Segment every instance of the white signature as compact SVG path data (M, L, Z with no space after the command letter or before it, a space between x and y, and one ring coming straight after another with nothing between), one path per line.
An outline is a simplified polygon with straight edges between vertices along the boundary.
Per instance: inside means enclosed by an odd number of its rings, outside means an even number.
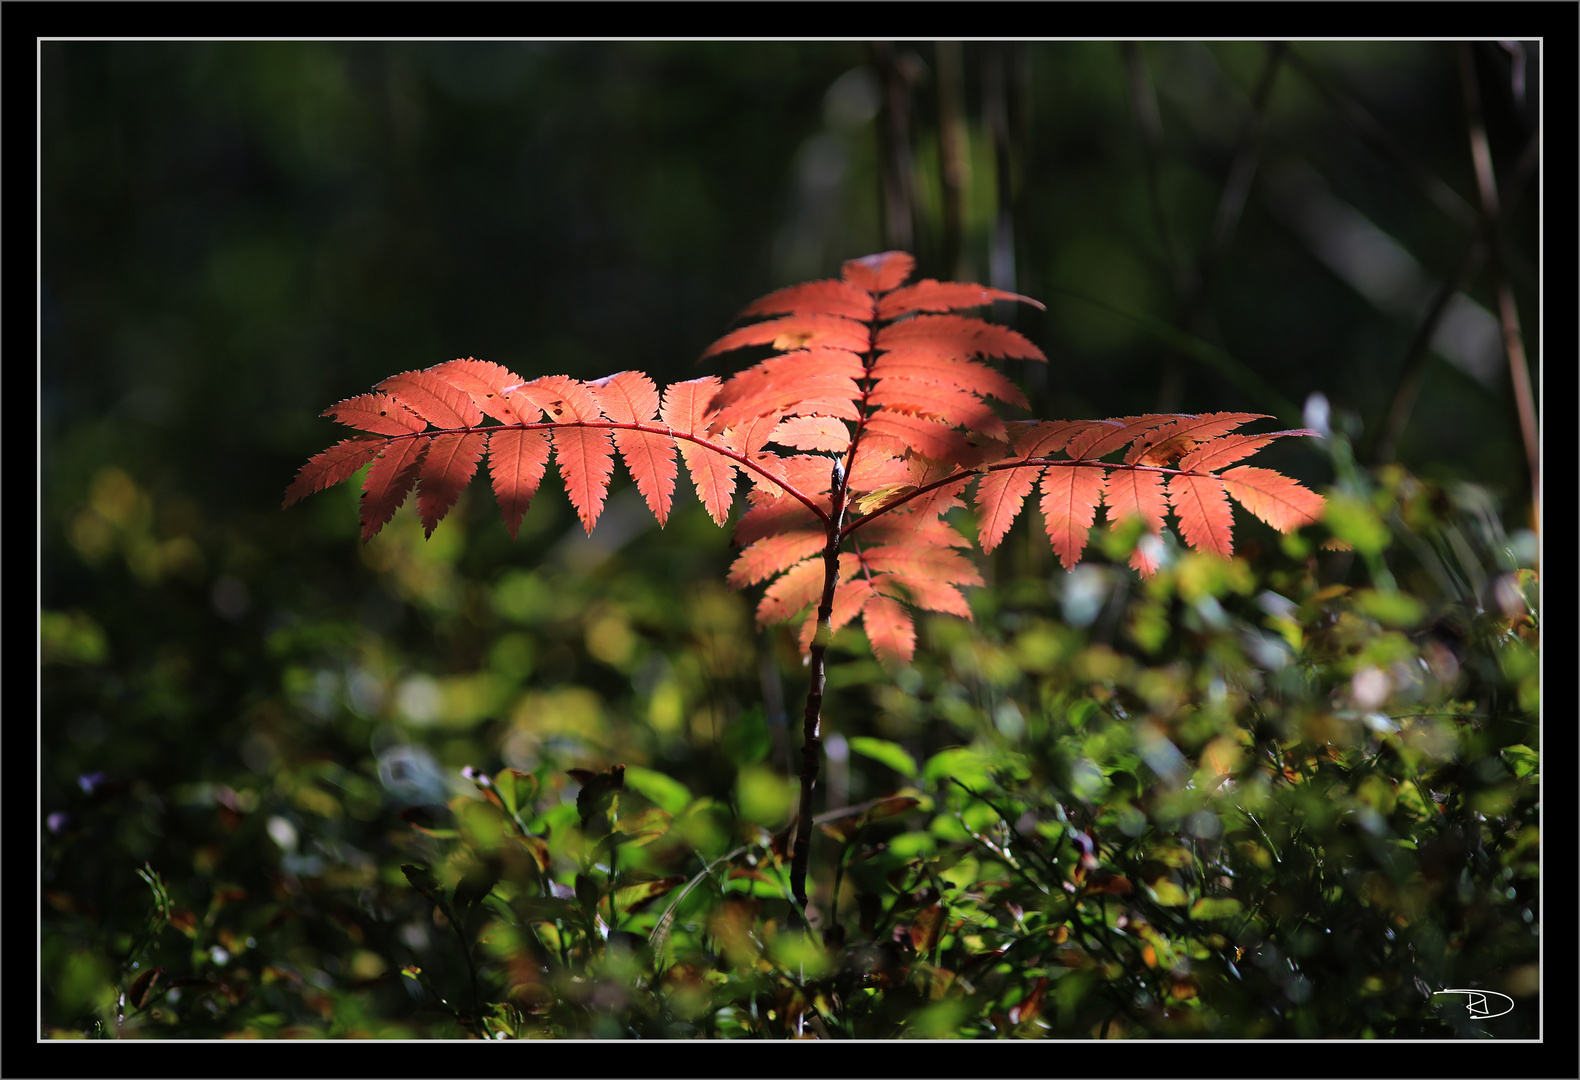
M1470 1017L1474 1019L1488 1019L1504 1015L1512 1011L1515 1003L1510 996L1494 991L1474 989L1447 989L1435 992L1434 996L1445 994L1467 994L1466 1006ZM1490 1002L1488 997L1501 999L1501 1002ZM1498 1011L1490 1011L1496 1005L1503 1005Z

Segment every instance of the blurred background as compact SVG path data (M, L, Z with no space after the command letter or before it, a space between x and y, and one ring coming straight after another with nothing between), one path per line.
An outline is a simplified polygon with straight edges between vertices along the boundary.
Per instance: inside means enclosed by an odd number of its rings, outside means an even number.
M1473 484L1527 566L1535 559L1539 55L1534 44L1372 43L76 43L41 48L41 815L46 925L46 958L64 1014L92 999L104 947L142 918L148 893L132 870L150 860L189 909L216 911L224 882L265 895L320 882L323 911L353 905L403 826L392 811L461 790L460 768L645 766L775 828L790 810L786 717L804 692L792 638L752 627L753 597L724 589L730 542L688 494L661 532L622 475L598 530L587 538L551 480L510 543L487 491L476 486L427 542L410 506L368 546L357 542L356 487L347 484L281 512L281 495L302 462L340 436L320 411L394 373L471 355L531 376L645 370L661 384L702 374L695 359L749 301L786 283L837 275L841 260L895 247L916 253L920 275L986 282L1047 303L995 312L1038 342L1051 363L1014 370L1042 418L1227 410L1268 412L1285 428L1326 418L1368 465L1396 461L1437 484ZM383 962L328 921L297 943L326 967L376 979ZM1062 580L1043 542L996 555L996 579ZM830 743L829 806L882 793ZM1320 489L1332 467L1296 439L1265 462ZM852 701L843 731L882 734ZM853 653L835 683L874 677Z

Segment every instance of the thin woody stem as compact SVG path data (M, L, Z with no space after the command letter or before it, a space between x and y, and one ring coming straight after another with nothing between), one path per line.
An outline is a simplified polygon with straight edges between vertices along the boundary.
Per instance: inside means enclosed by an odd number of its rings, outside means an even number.
M811 677L803 719L804 738L798 815L791 871L792 893L798 908L804 915L808 902L806 886L813 820L812 798L819 770L821 753L820 714L825 685L825 653L831 637L831 621L834 593L839 577L840 525L843 519L844 503L842 478L837 468L832 487L835 499L824 550L825 580L817 615L817 624L810 648Z

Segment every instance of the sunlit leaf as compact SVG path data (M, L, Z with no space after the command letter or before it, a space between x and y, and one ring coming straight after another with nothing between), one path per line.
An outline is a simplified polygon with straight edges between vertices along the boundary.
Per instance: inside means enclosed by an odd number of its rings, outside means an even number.
M1190 913L1191 918L1204 920L1230 917L1239 914L1243 908L1242 902L1233 898L1217 898L1201 897L1191 906Z
M692 793L683 784L663 773L635 765L626 767L624 778L626 787L640 794L657 806L673 814L681 813L692 801Z
M913 777L919 775L915 760L904 748L890 741L864 736L857 736L849 739L848 744L851 751L878 761L904 776Z
M687 880L683 874L656 879L625 887L617 891L615 898L618 908L623 911L636 911L645 905L669 892Z
M1161 905L1171 907L1184 906L1188 901L1188 897L1179 885L1167 877L1163 877L1151 882L1146 888L1154 901Z

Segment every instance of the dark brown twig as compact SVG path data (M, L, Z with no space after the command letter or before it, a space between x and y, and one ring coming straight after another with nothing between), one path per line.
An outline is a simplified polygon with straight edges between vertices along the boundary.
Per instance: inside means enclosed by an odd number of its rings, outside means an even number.
M811 677L803 718L803 744L798 817L791 872L792 893L799 910L805 915L808 903L806 885L813 820L812 798L819 769L821 751L820 714L825 685L825 653L831 637L831 619L834 593L839 577L839 551L842 541L841 526L844 515L844 478L836 468L832 490L833 505L824 552L825 574L824 588L817 612L817 625L811 645L809 658Z

